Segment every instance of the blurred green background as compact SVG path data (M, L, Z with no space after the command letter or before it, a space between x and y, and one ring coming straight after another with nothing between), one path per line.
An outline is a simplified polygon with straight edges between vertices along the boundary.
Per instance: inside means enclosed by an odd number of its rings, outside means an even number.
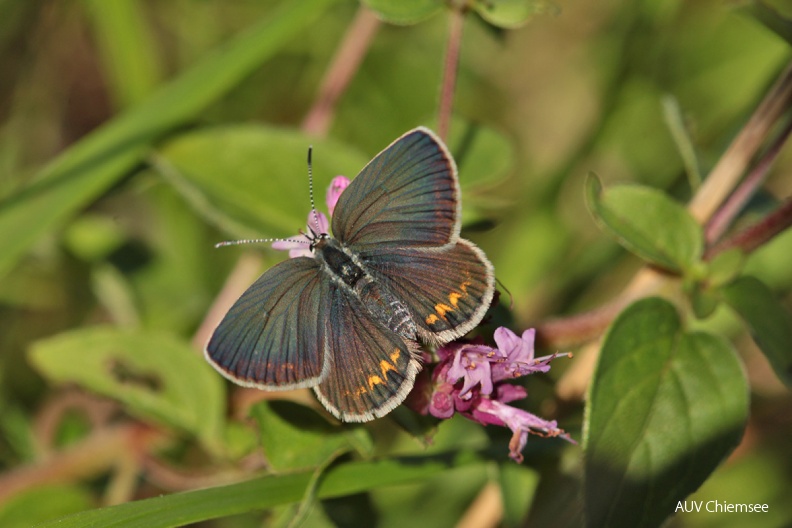
M96 379L31 365L31 345L63 332L103 325L189 344L240 256L253 252L262 258L251 265L259 272L284 256L258 247L213 249L217 241L250 236L288 236L304 225L308 204L305 152L312 143L316 187L322 191L336 173L353 177L366 161L403 132L420 124L435 127L448 24L443 12L409 27L383 23L338 104L325 139L301 132L301 122L314 103L329 63L360 7L355 1L195 0L0 0L0 427L0 526L23 526L85 508L192 487L134 475L125 485L107 475L124 457L93 471L49 467L59 478L43 478L19 493L7 492L17 469L46 463L47 457L87 438L97 422L148 418L144 408L97 386ZM460 164L466 236L484 248L511 297L514 330L597 306L615 297L641 264L595 227L584 203L583 178L593 170L606 182L638 182L661 188L683 201L691 196L684 165L663 113L663 98L675 99L705 175L712 167L791 56L788 42L739 6L717 0L557 1L555 8L515 30L494 27L472 13L466 16L450 146ZM697 494L697 498L774 504L770 514L750 517L752 527L792 524L792 506L783 500L792 490L790 396L734 321L724 315L711 324L728 328L738 341L753 388L751 421L741 447ZM393 487L325 505L308 522L365 525L366 514L380 526L444 526L458 523L491 476L489 466L475 464L415 485ZM561 525L579 473L579 448L554 446L551 454L529 453L520 485L535 499L528 519L537 525ZM752 255L747 267L787 298L792 282L792 235L788 232ZM559 408L550 379L559 379L565 366L554 367L546 383L533 381L530 404L580 438L581 401L569 401ZM190 430L198 415L182 426L205 440L200 449L186 439L171 448L184 471L217 476L221 449L213 432ZM784 151L745 218L792 194L792 155ZM441 426L433 448L490 441L479 427L457 419ZM675 517L673 526L744 526L745 517L688 515ZM378 448L387 453L423 452L423 446L405 436ZM265 514L253 513L205 524L213 526L260 526ZM77 385L123 402L111 409ZM128 374L137 384L147 384L146 369ZM790 5L777 1L778 12L792 19ZM81 358L79 341L68 357Z

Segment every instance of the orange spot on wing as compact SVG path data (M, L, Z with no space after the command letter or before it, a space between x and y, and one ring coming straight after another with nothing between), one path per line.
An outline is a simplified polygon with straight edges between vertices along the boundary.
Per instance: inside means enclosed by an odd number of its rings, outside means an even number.
M459 304L460 300L468 295L467 289L472 283L472 279L467 279L459 285L459 291L453 291L448 294L448 299L450 304L439 303L434 306L435 313L428 315L425 320L428 325L436 324L440 318L447 322L446 314L454 311L459 308Z
M460 285L460 289L462 293L453 292L449 294L449 300L456 308L460 298L468 296L467 288L472 284L472 279L467 279Z
M382 379L377 375L370 375L367 380L368 384L370 390L373 390L374 386L379 384L383 384L384 383Z
M395 364L396 362L399 358L401 354L401 351L397 348L391 353L390 358L391 362Z
M445 314L449 312L453 312L454 310L455 309L450 306L446 305L446 304L439 303L435 305L435 311L439 317L445 320L446 320Z
M457 292L453 292L449 294L449 301L453 306L454 308L458 308L459 299L465 296L465 294L455 293Z
M387 376L387 372L390 371L397 371L396 367L387 361L385 360L381 360L380 363L380 369L383 376Z

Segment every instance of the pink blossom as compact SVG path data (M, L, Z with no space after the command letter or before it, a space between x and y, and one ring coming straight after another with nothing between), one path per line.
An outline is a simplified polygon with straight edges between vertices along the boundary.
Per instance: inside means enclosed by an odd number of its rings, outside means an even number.
M505 380L538 372L547 372L550 368L550 362L560 354L535 359L534 346L535 330L527 330L519 337L506 327L500 327L495 331L494 338L498 348L493 348L480 343L451 343L439 348L437 352L440 362L435 366L432 376L431 386L415 385L422 387L410 403L420 412L445 420L457 413L482 424L508 427L514 432L510 444L510 457L520 463L523 458L521 453L526 444L529 433L547 437L557 436L574 443L567 433L557 427L557 422L545 420L506 403L525 398L527 394L523 387L504 383Z

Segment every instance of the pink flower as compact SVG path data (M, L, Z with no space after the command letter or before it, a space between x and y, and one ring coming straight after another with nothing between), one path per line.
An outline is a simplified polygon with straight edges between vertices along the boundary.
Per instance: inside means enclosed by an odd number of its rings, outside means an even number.
M310 248L311 240L306 234L302 233L300 235L286 239L276 241L271 244L272 248L278 250L289 250L289 258L304 257L313 257ZM306 232L311 232L326 233L329 229L329 222L327 218L323 213L316 211L312 211L308 215Z
M550 368L550 362L560 354L535 359L534 350L535 331L531 329L526 331L519 337L506 327L500 327L494 333L497 349L478 343L451 343L438 349L437 354L440 360L432 374L432 385L411 398L411 404L424 414L430 414L441 419L447 419L457 413L482 424L508 427L514 432L510 444L510 457L520 463L523 458L521 452L526 444L529 433L550 437L558 436L574 443L567 433L558 428L556 421L547 421L523 410L506 404L527 396L525 388L502 382L506 380L538 372L547 372Z
M342 175L337 175L331 182L326 194L326 203L331 217L335 207L342 193L350 183L350 180L346 177Z

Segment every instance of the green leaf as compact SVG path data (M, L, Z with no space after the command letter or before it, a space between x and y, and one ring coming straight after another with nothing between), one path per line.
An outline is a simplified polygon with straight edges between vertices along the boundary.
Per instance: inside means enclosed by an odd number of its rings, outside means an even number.
M696 284L690 294L691 306L696 317L700 319L705 319L714 313L720 303L720 300L717 294L711 289L702 287L701 284Z
M491 211L500 205L495 195L486 191L504 181L514 169L516 156L514 146L505 136L490 128L455 117L452 121L448 144L458 168L463 198L463 224L468 224L482 219Z
M745 322L755 342L768 359L779 379L789 387L792 387L792 318L785 307L762 281L750 276L742 276L721 290L724 299L740 316Z
M455 118L452 122L448 144L458 168L461 186L471 188L496 185L503 181L514 168L516 155L514 147L507 137L495 130L460 118Z
M204 360L199 353L183 342L165 335L127 332L109 328L98 327L67 332L35 343L29 353L30 362L50 380L61 383L77 383L95 392L121 401L130 413L145 419L152 420L190 432L203 441L206 447L216 451L220 449L225 409L225 392L222 379Z
M685 209L662 192L652 188L636 185L626 185L612 186L604 191L597 176L591 172L586 181L586 197L588 207L601 227L615 236L621 244L627 249L653 264L678 272L688 269L700 259L703 247L703 236L702 229Z
M78 487L71 485L43 485L26 490L7 499L0 506L0 525L4 528L29 528L32 524L47 521L89 509L94 505L90 493Z
M441 10L444 6L443 0L364 0L362 1L382 19L393 24L400 24L404 25L417 23L433 15Z
M85 261L90 262L102 260L122 245L127 240L127 235L122 231L117 222L105 216L87 213L77 218L68 228L65 232L65 244L71 252Z
M137 501L77 514L57 520L40 524L37 528L170 528L197 522L296 502L301 499L312 477L312 471L275 476L267 476L232 485L192 491ZM478 462L478 458L467 453L438 455L368 462L347 463L330 468L319 483L316 495L319 499L344 496L362 492L373 488L418 482L453 468Z
M676 504L699 487L740 441L748 414L748 386L736 353L728 342L709 334L685 332L675 308L664 299L650 298L633 303L614 321L604 341L588 397L584 438L585 460L585 507L588 526L657 526L673 512Z
M740 249L732 249L717 254L708 264L708 272L707 283L712 287L717 287L728 283L735 279L741 272L745 263L745 255Z
M557 13L557 8L552 2L544 0L474 0L473 7L485 21L496 26L506 28L516 28L525 24L535 15L549 12L552 13Z
M340 452L348 452L362 446L366 454L370 454L373 446L366 430L362 427L346 427L331 424L314 410L290 401L263 401L253 407L251 413L259 425L261 443L270 466L277 472L318 467L334 454Z
M499 481L504 511L504 526L511 527L516 527L524 525L540 481L540 475L538 471L532 468L517 464L508 463L499 465Z
M307 149L313 144L312 160L316 205L319 210L325 210L325 190L334 176L341 173L353 179L369 160L355 150L330 140L320 140L292 130L253 125L239 125L209 129L183 135L163 146L160 156L168 165L158 164L164 176L204 217L237 236L284 237L296 235L298 229L304 228L310 207L307 166Z
M698 189L702 180L695 148L685 125L684 119L677 99L671 95L665 95L662 100L664 118L681 157L687 174L690 187L694 191Z
M319 17L333 0L303 0L299 2L285 2L280 10L233 40L163 87L150 98L114 119L81 140L49 164L30 186L0 202L0 238L5 243L0 256L0 276L4 276L39 238L97 197L141 161L153 142L169 131L195 117L204 108L236 85Z
M689 295L691 306L695 315L699 319L705 319L714 313L722 301L719 289L722 285L732 281L744 268L745 256L738 248L718 253L710 262L699 261L688 269L683 283L685 292Z
M227 458L234 460L239 459L249 454L258 448L258 440L256 432L247 424L232 421L228 421L225 428L223 441Z

